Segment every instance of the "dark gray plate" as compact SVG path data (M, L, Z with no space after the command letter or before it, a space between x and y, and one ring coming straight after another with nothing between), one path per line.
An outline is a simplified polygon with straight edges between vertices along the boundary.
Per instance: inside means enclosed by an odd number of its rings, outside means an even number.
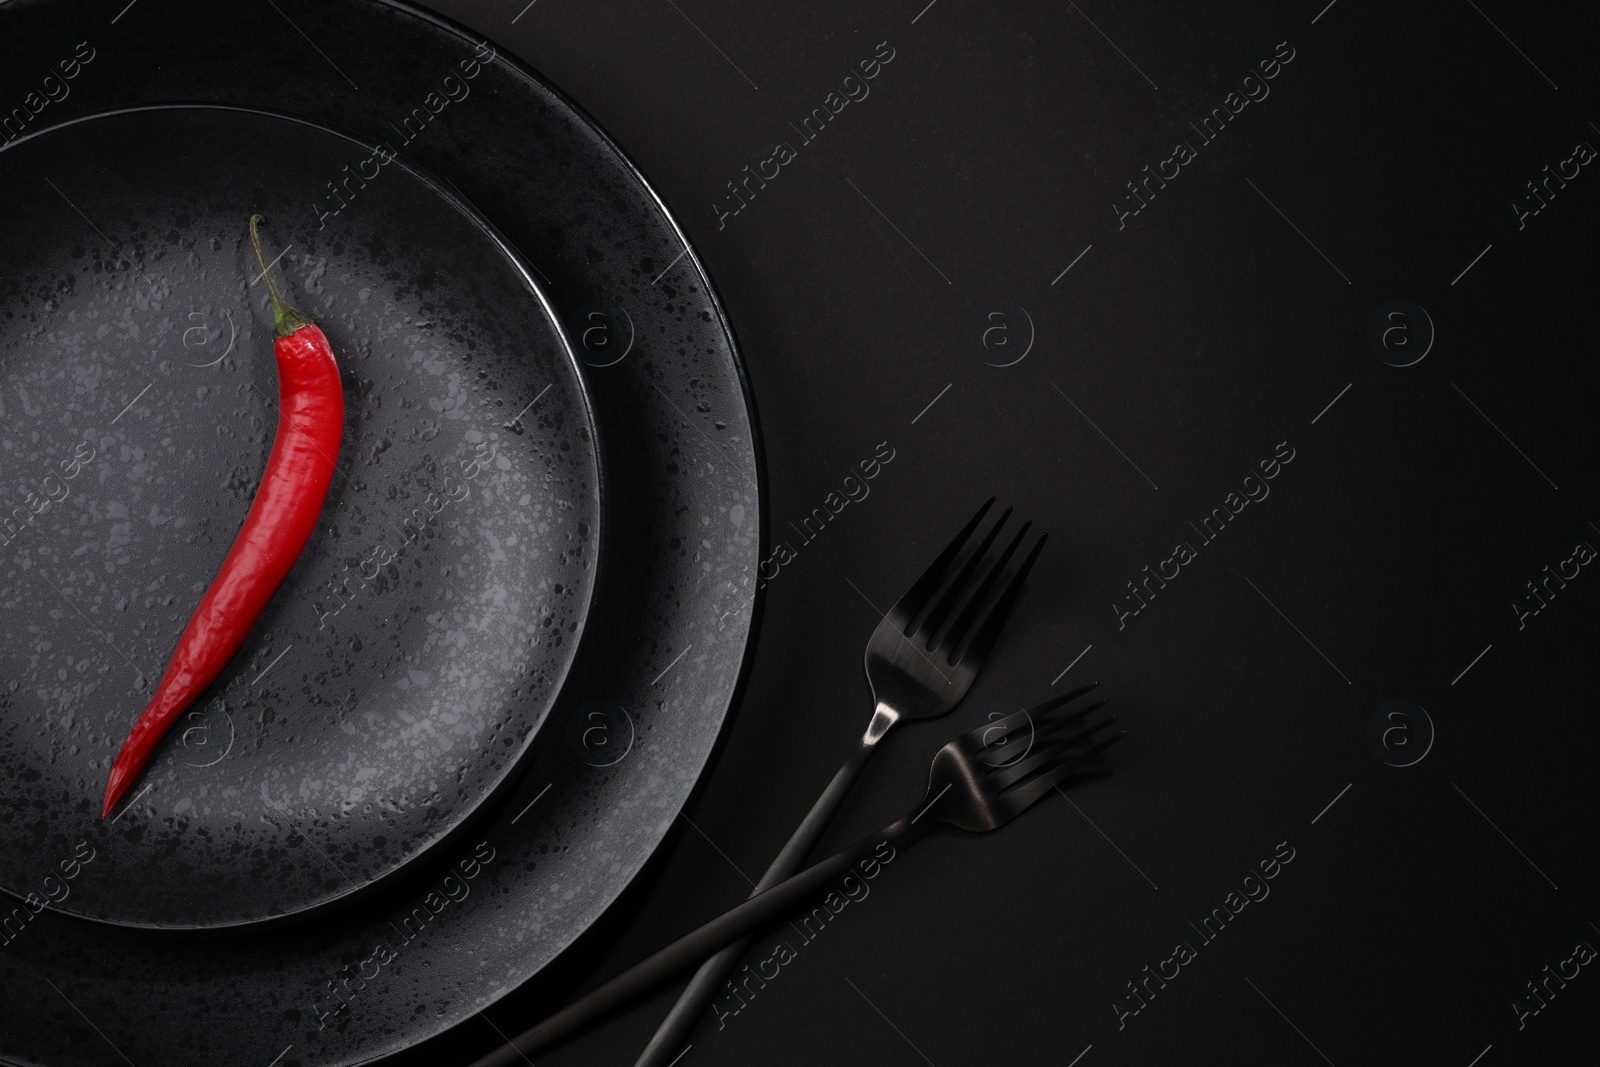
M462 842L407 867L393 883L345 907L276 929L197 937L123 929L44 912L18 921L0 945L0 1060L58 1067L119 1062L171 1064L347 1065L387 1057L459 1024L485 1029L475 1013L544 972L615 904L664 839L712 754L741 681L753 619L762 514L755 429L728 324L696 257L652 191L604 135L547 85L451 26L399 6L344 0L276 0L314 46L290 29L274 6L178 0L106 7L83 0L12 0L0 4L0 100L25 100L34 83L87 39L96 51L65 97L39 112L40 124L132 104L200 100L282 110L364 138L390 138L404 159L445 181L481 212L538 273L583 350L606 482L603 563L576 662L516 788ZM446 103L407 144L395 130L433 95ZM364 203L356 198L327 227L356 223ZM100 876L99 857L77 868L76 888ZM468 85L461 65L481 55L480 68ZM76 860L39 855L40 871Z
M237 109L183 107L113 113L50 129L0 151L6 239L0 246L0 672L8 683L0 739L0 887L19 897L45 889L58 911L133 926L206 929L299 916L380 883L460 829L518 765L570 667L592 590L599 529L598 453L575 361L536 283L468 209L399 161L361 167L373 148L302 122ZM328 333L346 385L346 420L337 473L314 538L211 693L182 716L112 819L99 817L107 770L244 518L270 449L278 413L270 315L244 224L250 211L264 211L287 295ZM360 167L361 211L326 227L306 207L326 195L324 181ZM95 851L95 879L41 882L80 840Z

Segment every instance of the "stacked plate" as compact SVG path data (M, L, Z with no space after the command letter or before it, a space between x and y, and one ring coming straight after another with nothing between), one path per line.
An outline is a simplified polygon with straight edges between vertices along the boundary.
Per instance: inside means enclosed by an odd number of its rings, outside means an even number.
M544 972L614 905L648 862L710 758L741 680L754 614L762 512L753 416L727 321L693 252L642 177L588 119L489 43L407 6L338 0L286 13L178 1L116 13L76 0L13 0L0 6L0 95L10 110L0 154L0 634L0 1000L0 1060L57 1067L105 1062L351 1064L394 1054L448 1029ZM239 527L265 465L278 414L270 316L244 223L258 211L287 296L327 331L345 379L346 419L338 467L316 534L223 678L173 727L125 804L103 820L98 809L109 765Z

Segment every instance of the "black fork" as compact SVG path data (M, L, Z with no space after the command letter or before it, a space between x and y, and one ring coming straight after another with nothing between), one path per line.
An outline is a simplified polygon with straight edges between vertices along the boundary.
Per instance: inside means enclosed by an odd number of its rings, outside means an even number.
M876 626L865 650L865 672L876 706L865 734L755 888L757 894L797 871L883 737L899 722L938 717L951 711L968 692L995 642L1046 539L1041 534L1020 564L1011 566L1032 525L1025 521L997 554L992 548L1013 513L1008 507L973 548L968 545L996 501L991 496ZM725 980L748 948L748 942L736 943L703 964L666 1017L634 1067L666 1067L677 1055Z
M958 736L938 751L932 762L929 787L922 802L904 816L848 848L763 891L650 956L476 1062L472 1067L509 1067L624 1004L723 947L746 938L823 889L886 842L908 847L942 824L973 832L987 832L1005 825L1074 776L1097 767L1097 757L1125 733L1104 733L1116 716L1087 720L1107 702L1102 698L1073 711L1068 705L1096 687L1092 684Z

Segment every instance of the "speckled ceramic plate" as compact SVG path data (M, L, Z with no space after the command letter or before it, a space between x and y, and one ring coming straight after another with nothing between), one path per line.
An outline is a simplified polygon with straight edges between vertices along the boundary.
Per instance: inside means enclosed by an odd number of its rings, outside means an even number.
M458 1025L486 1029L476 1012L564 970L554 965L621 900L669 832L716 747L742 678L754 619L762 514L756 429L731 334L702 268L658 198L612 143L557 92L489 45L440 20L400 5L359 0L280 0L274 5L218 5L199 0L103 5L96 0L0 1L0 102L33 101L29 131L112 109L175 102L203 102L287 113L365 143L387 140L401 162L475 207L536 274L578 346L605 475L601 561L581 643L550 717L505 794L491 799L465 837L428 851L375 891L292 923L198 936L109 925L20 904L0 916L0 1062L70 1067L111 1062L339 1067L406 1055ZM71 876L68 902L116 892L105 850L54 825L79 814L50 805L33 809L45 844L7 852L5 861L39 882ZM387 164L367 186L316 173L322 199L270 210L278 250L316 232L319 258L396 173ZM169 743L155 789L124 817L158 827L172 815L165 774L208 773L178 736ZM152 410L149 393L109 430L210 400L183 393ZM48 606L29 604L5 624L64 626ZM253 654L244 688L270 666L262 687L297 656L295 647L279 662ZM135 669L123 664L96 678L131 693ZM315 268L293 263L289 277L303 296ZM189 738L194 753L213 745L211 729ZM243 265L231 248L216 251L234 273ZM182 615L175 590L173 604L137 608ZM521 404L495 410L504 428ZM468 642L499 639L492 623ZM136 237L95 220L109 238ZM119 392L125 405L146 383ZM92 215L66 182L51 178Z
M516 769L570 667L593 587L599 532L598 454L577 364L539 287L496 236L459 201L397 159L378 165L370 146L303 122L244 110L194 106L113 112L45 130L0 151L6 239L0 247L0 668L7 685L0 728L0 887L18 897L43 893L57 911L107 922L173 929L210 929L299 917L376 886L462 830ZM338 468L315 535L222 678L172 729L122 808L99 817L108 768L244 519L272 443L278 408L270 312L244 224L252 210L267 214L276 267L290 300L322 325L336 353L348 396ZM82 843L93 852L96 877L68 881L42 864ZM351 172L359 199L332 219L316 209L327 179Z

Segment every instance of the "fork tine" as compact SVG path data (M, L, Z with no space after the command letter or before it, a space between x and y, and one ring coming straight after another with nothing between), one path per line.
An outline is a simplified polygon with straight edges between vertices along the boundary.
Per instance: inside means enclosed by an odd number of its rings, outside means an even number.
M1039 719L1035 726L1034 738L1036 746L1059 736L1073 723L1105 706L1108 702L1108 698L1101 698L1069 713L1063 710Z
M1024 523L972 593L961 613L939 641L937 651L943 654L947 663L954 667L956 660L956 650L964 639L987 598L1033 524L1030 519ZM929 649L934 648L930 640Z
M1098 687L1099 682L1090 682L1068 692L1051 698L1037 705L1029 710L1033 717L1040 718L1058 708L1062 705L1090 692Z
M968 732L965 736L970 743L987 747L1008 736L1019 727L1026 723L1038 723L1048 714L1062 705L1088 693L1098 686L1098 682L1091 682L1076 689L1049 699L1031 708L1014 713L999 720L982 725Z
M967 732L963 737L974 749L974 754L981 757L991 749L1004 748L1021 726L1029 721L1028 712L1020 711L977 727Z
M973 532L995 502L995 497L990 497L944 550L922 574L891 609L888 617L902 633L907 633L907 627L927 603L937 589L949 568Z
M952 665L958 663L975 671L980 669L994 645L1019 595L1024 581L1044 547L1048 534L1041 534L1031 551L1015 572L1010 582L975 628L970 642L957 660L953 648L950 660ZM975 612L981 603L981 599L975 597L968 609L969 614ZM971 620L965 620L967 624L963 629L971 625Z
M1020 786L1002 798L1011 809L1008 814L1012 817L1020 814L1046 794L1051 788L1080 771L1109 747L1126 736L1126 731L1121 731L1100 742L1080 755Z
M1070 735L1038 748L1025 759L1015 765L998 769L989 776L989 784L995 790L1002 791L1031 777L1043 769L1053 765L1068 755L1069 751L1116 721L1117 717L1113 715L1081 729Z
M965 740L981 749L1002 743L1015 731L1029 720L1029 712L1019 711L1001 719L981 725L967 732L964 736Z
M934 650L936 638L942 625L959 603L962 596L970 587L972 576L982 562L1001 529L1012 515L1013 509L1007 507L977 547L961 570L931 611L917 632L926 632L928 636L925 646L928 650Z
M1005 762L996 763L990 758L1010 748L1017 748L1022 739L1020 733L976 752L975 756L991 767L1008 767L1017 761L1053 747L1072 725L1106 705L1108 701L1102 698L1077 711L1035 723L1025 751Z

